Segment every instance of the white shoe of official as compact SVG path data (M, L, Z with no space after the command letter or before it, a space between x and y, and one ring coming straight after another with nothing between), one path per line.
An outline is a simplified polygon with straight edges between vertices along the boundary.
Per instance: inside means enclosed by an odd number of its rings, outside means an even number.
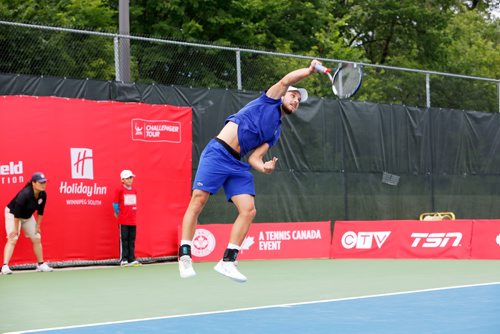
M45 262L40 265L37 265L36 267L36 271L39 272L52 272L53 270L54 269L47 264Z
M180 277L183 278L188 278L196 276L196 273L193 268L192 264L192 260L190 256L186 255L179 257L179 269Z
M8 265L4 264L6 265L3 265L1 269L1 273L4 275L9 275L13 273L11 269L10 269Z
M237 267L237 263L236 262L226 261L220 260L214 268L214 270L221 274L234 280L242 283L247 281L247 279L244 275L240 273Z

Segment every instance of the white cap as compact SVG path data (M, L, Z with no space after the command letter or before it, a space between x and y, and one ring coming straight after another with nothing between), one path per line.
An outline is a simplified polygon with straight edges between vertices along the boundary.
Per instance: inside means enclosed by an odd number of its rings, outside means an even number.
M300 93L301 97L301 102L305 102L308 98L308 93L306 89L293 87L294 86L289 86L288 90L286 91L298 91Z
M130 177L135 177L135 176L131 170L123 170L120 174L121 179L126 179Z

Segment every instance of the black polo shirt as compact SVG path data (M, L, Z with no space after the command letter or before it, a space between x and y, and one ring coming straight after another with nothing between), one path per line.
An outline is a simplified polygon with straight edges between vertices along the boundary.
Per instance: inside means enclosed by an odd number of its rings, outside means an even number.
M47 196L45 191L40 192L38 198L39 199L35 198L33 187L29 185L29 187L24 188L15 196L7 206L10 210L10 211L16 218L27 219L31 217L36 210L39 215L43 215Z

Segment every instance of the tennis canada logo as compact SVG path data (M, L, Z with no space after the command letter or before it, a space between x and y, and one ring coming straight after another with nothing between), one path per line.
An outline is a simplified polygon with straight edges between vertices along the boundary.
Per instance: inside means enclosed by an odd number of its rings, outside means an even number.
M363 232L359 232L347 231L342 237L341 242L342 246L346 249L350 249L354 248L359 249L372 249L374 241L379 249L380 249L387 240L391 232L389 231Z
M167 120L155 120L135 119L131 119L132 141L159 142L181 143L181 123Z
M246 236L241 246L240 252L241 251L243 254L243 251L248 250L250 250L250 248L255 242L254 237L250 236Z
M196 230L193 240L193 246L192 252L194 256L200 257L204 257L210 255L214 250L216 245L216 241L215 237L212 232L211 232L206 229L200 228Z
M497 245L499 245L500 247L500 234L496 236L496 241Z

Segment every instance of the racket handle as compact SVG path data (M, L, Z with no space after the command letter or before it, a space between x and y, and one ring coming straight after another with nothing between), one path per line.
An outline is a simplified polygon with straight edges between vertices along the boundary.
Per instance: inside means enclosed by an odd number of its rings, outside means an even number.
M315 68L318 72L322 72L322 73L326 74L331 72L331 69L323 66L319 64L317 64L316 63Z

